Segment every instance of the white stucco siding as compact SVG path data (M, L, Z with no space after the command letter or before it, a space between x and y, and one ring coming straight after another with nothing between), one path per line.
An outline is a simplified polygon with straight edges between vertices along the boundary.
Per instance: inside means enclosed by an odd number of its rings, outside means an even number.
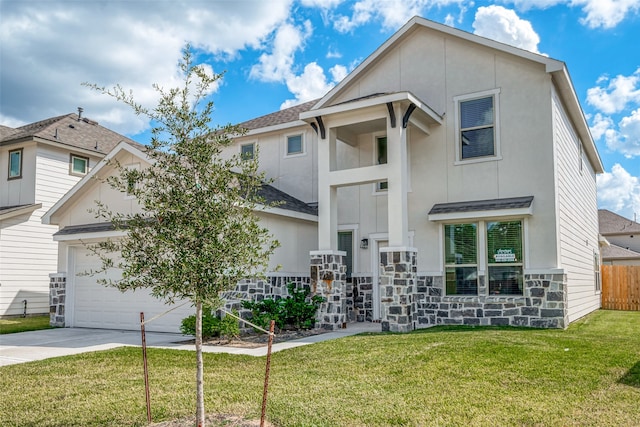
M276 249L274 253L269 260L268 271L271 272L278 270L279 273L296 276L297 275L303 275L308 276L309 272L309 255L310 251L317 250L318 242L317 233L317 223L309 221L291 218L260 212L258 214L261 226L267 228L276 240L280 241L280 247Z
M553 107L555 135L554 136L557 164L556 178L557 182L557 208L561 267L567 273L568 289L568 309L569 321L575 320L600 307L600 293L595 291L595 283L593 253L598 250L598 225L595 172L579 147L581 143L575 132L558 97L554 93Z
M317 202L317 136L310 126L305 125L267 133L237 138L232 145L223 150L222 157L227 158L240 153L241 146L247 144L254 144L259 150L259 170L265 172L267 178L272 186L306 203ZM299 155L286 156L287 136L303 134L304 153Z

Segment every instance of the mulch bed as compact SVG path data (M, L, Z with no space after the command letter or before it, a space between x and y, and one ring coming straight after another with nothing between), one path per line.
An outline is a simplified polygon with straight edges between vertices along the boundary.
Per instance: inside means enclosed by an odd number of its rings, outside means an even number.
M208 346L222 346L246 348L254 348L266 346L268 343L268 335L264 333L247 332L236 338L230 340L225 338L214 338L203 341L203 345ZM294 331L285 330L276 332L273 339L274 344L303 338L321 334L328 332L327 330L317 328L308 330L292 330ZM194 339L182 342L186 344L195 344Z
M260 420L248 420L238 416L221 414L210 414L205 416L205 420L206 426L211 427L225 426L226 427L260 427ZM151 427L193 427L195 424L195 416L184 418L152 424L148 425ZM273 425L267 421L265 421L265 426L271 427Z

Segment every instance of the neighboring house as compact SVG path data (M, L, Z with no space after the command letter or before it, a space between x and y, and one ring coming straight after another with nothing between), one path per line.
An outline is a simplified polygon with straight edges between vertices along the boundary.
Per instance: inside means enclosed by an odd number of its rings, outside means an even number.
M68 114L40 121L17 128L0 126L0 316L20 315L27 314L45 313L49 312L49 273L56 271L58 244L52 240L52 235L57 231L57 227L40 223L42 215L94 166L101 158L121 141L133 142L93 121L75 114Z
M603 245L601 256L603 264L612 265L640 265L640 224L636 222L604 209L598 210L600 234L607 240L608 244Z
M600 307L598 214L596 200L596 175L604 170L564 63L417 17L408 22L323 98L242 123L247 130L224 154L259 155L260 166L271 180L273 189L290 195L305 206L318 206L318 217L263 214L283 245L277 263L285 265L281 273L270 273L267 283L248 278L226 297L247 298L281 295L287 281L296 282L327 298L317 317L322 328L335 329L350 321L380 321L382 330L405 331L441 324L474 325L514 325L560 328ZM84 180L44 218L63 227L55 239L70 239L71 252L86 251L77 244L82 234L73 232L91 220L80 216L90 204L93 181ZM67 272L66 280L75 282L65 300L75 306L65 324L78 326L79 310L119 306L112 295L95 302L77 300L83 280L76 277L78 255L62 256L58 272Z
M138 329L140 325L139 312L145 312L146 319L162 314L171 309L176 308L145 326L146 330L179 332L180 320L194 313L194 307L181 301L172 306L167 306L161 301L150 296L146 289L124 292L97 283L98 277L117 278L120 273L115 269L100 275L82 274L101 267L101 262L85 245L109 238L116 238L125 232L115 230L110 223L98 222L88 210L96 206L95 201L99 200L112 211L124 214L139 212L140 207L134 198L111 188L105 181L107 177L116 173L112 160L126 167L145 168L149 163L144 153L131 145L122 143L109 153L101 162L50 209L43 218L43 223L59 225L60 229L52 238L60 245L57 267L52 275L51 305L52 309L51 318L52 324L60 326L105 328L116 329ZM257 213L262 223L284 245L276 250L270 261L270 270L281 269L273 279L283 288L288 281L303 281L302 276L308 276L308 252L317 246L317 216L316 209L266 184L259 194L268 202L279 202L278 207L261 209ZM260 282L262 293L270 293L271 282ZM249 292L248 284L239 286L238 292Z

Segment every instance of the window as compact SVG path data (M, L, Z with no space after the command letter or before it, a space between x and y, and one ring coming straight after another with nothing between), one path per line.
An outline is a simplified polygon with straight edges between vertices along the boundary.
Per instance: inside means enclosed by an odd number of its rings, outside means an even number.
M287 156L297 155L304 154L304 149L303 138L302 134L293 135L287 136L287 143L286 152Z
M22 148L18 149L9 151L9 160L8 175L8 179L18 179L22 177L22 159L23 149Z
M347 268L346 275L347 279L350 280L352 276L353 264L353 231L339 231L338 234L338 250L346 252L345 263Z
M456 122L458 127L456 139L457 144L456 151L458 161L473 160L482 160L499 158L498 110L497 97L499 90L493 90L477 94L455 97L457 118Z
M478 267L477 234L477 224L471 223L469 224L457 224L445 225L445 259L446 295L477 295L478 291Z
M243 160L253 160L254 158L254 145L252 142L251 144L247 144L241 145L241 156Z
M135 198L135 190L139 188L140 174L140 163L133 163L125 166L125 177L127 181L127 190L125 194L125 199L130 199Z
M89 160L88 158L73 154L70 154L70 175L84 175L88 172Z
M387 164L387 139L386 135L381 137L376 137L375 140L376 147L375 148L376 157L376 161L378 165L383 164ZM376 191L384 191L388 190L388 181L383 181L376 184Z
M523 265L522 222L518 220L516 221L492 222L486 222L487 241L488 269L488 288L489 294L496 295L502 294L513 295L523 295Z

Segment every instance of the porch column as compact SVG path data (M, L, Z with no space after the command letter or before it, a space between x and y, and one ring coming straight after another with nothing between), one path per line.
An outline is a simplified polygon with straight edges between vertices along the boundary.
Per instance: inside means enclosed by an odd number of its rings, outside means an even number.
M408 187L407 130L403 127L402 120L396 120L395 127L392 127L391 119L387 116L387 160L389 168L388 173L388 221L389 247L409 247L408 234L408 207L407 199ZM401 107L398 103L394 103L393 107L395 112L395 116L401 118L404 113Z
M347 319L346 278L346 267L345 262L346 252L342 251L311 251L311 259L310 274L312 295L318 295L323 297L325 301L321 304L316 317L316 327L329 330L334 330L342 328L346 323Z
M413 301L417 283L417 250L409 248L392 248L388 247L380 249L380 292L382 327L382 331L407 332L413 330Z
M336 133L335 129L329 129L326 133L326 138L322 139L318 134L318 247L320 251L337 250L337 188L330 185L330 172L336 168Z

